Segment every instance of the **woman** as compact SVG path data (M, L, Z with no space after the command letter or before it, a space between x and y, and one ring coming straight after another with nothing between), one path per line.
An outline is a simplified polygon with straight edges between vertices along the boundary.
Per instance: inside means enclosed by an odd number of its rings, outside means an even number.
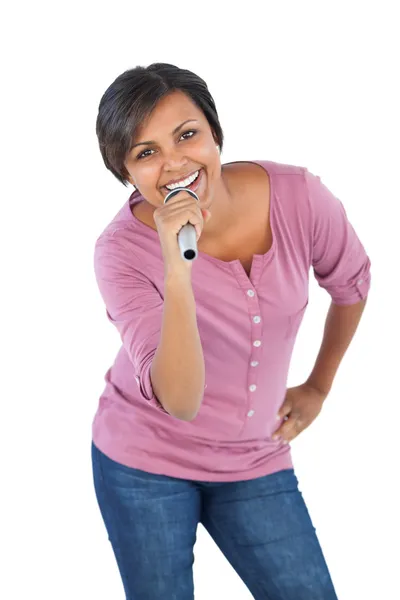
M95 273L108 316L121 335L122 347L105 377L106 383L93 424L92 457L96 496L129 600L193 599L193 551L198 523L202 523L257 600L328 600L337 598L316 533L297 483L288 444L317 417L331 388L335 373L361 318L370 284L370 261L347 217L342 203L306 168L266 161L246 161L221 165L223 134L213 100L205 82L192 72L167 64L155 64L126 71L113 82L101 99L96 129L104 164L120 182L135 186L135 191L97 240L95 248ZM317 281L332 297L320 353L308 380L302 384L286 390L287 375L294 342L308 302L308 276L311 265ZM176 235L188 221L197 229L198 257L193 262L182 259ZM164 203L165 196L176 186L193 188L200 202L183 190Z

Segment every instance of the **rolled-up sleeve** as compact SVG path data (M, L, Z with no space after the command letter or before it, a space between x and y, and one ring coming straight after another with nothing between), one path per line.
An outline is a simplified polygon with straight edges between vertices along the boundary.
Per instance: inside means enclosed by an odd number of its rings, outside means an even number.
M319 176L314 175L306 169L305 176L310 207L311 221L311 262L315 278L320 286L329 293L334 303L338 305L351 305L363 300L368 294L371 284L370 259L365 249L348 218L343 204L322 182Z
M155 286L136 265L140 265L140 259L132 255L132 251L124 246L124 242L115 237L108 235L99 238L95 244L94 259L94 270L98 286L106 308L107 317L118 330L124 347L130 359L141 397L155 407L168 414L155 395L150 376L150 370L153 358L158 346L161 334L163 307L163 300Z

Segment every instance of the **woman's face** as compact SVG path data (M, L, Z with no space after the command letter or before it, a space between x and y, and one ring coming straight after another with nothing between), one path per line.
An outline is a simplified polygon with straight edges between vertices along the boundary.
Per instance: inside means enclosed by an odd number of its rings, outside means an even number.
M220 183L221 167L219 150L216 146L218 143L203 112L182 91L175 91L160 100L148 119L138 131L137 139L133 140L134 145L125 161L125 167L130 175L129 182L136 187L147 202L156 208L162 205L165 197L170 191L164 186L172 181L181 180L198 170L202 170L200 184L196 192L203 208L208 207Z

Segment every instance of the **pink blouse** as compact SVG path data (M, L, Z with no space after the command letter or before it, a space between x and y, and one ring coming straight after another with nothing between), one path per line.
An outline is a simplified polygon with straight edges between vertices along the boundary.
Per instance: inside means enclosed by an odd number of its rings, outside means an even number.
M92 425L93 443L112 459L129 467L180 478L207 481L231 481L255 478L292 466L290 446L270 438L280 423L275 417L285 397L289 365L296 337L307 306L310 266L320 286L326 289L335 304L348 305L359 302L367 296L370 286L370 259L347 217L342 203L319 179L305 168L268 161L247 161L258 164L269 173L271 188L270 220L274 243L265 255L254 255L249 278L238 259L226 262L200 252L192 267L192 286L196 301L197 321L205 361L206 379L203 402L195 419L188 423L168 414L154 395L150 375L150 367L160 339L163 308L164 266L158 233L132 215L130 206L144 199L136 190L96 240L94 256L95 274L108 318L118 330L122 344L113 364L105 374L105 385Z

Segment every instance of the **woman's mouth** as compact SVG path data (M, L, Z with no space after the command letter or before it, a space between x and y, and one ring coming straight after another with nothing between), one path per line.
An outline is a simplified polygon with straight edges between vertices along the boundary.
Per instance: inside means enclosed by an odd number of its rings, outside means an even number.
M203 177L203 173L204 169L202 167L198 172L196 179L188 185L181 187L184 187L193 191L195 191L198 189ZM164 190L168 193L174 190L172 188L172 190L164 186Z

